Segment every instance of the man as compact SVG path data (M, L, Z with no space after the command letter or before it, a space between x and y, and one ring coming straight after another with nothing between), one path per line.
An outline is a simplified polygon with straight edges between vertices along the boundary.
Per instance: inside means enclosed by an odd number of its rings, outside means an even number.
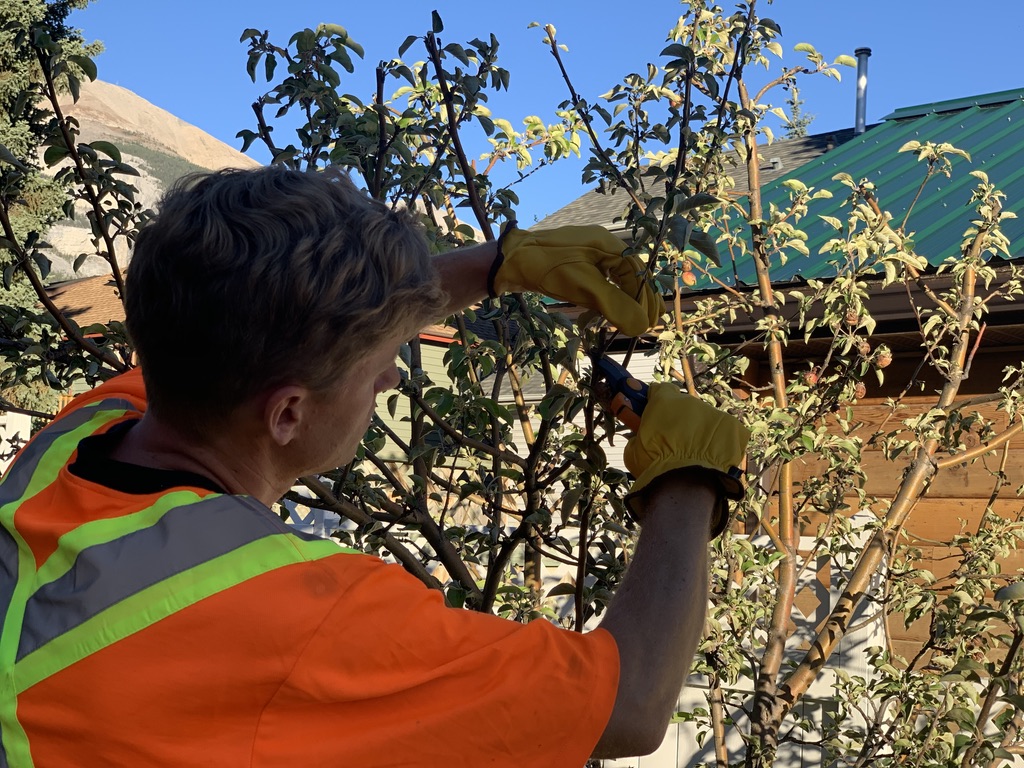
M721 471L741 461L747 435L735 420L666 385L657 385L627 459L637 479L630 500L644 530L630 570L598 630L581 636L539 621L526 626L444 606L441 598L396 566L294 533L269 508L300 476L349 462L372 415L376 394L397 384L396 348L424 324L481 299L487 290L535 289L598 309L628 333L639 334L655 322L664 307L614 237L596 227L540 233L508 231L501 241L429 259L425 240L409 216L367 199L346 179L273 168L210 175L171 191L137 243L126 290L127 320L142 366L79 398L22 452L0 486L0 658L2 766L314 766L573 766L592 756L649 752L660 742L702 629L706 598L706 544L722 494Z

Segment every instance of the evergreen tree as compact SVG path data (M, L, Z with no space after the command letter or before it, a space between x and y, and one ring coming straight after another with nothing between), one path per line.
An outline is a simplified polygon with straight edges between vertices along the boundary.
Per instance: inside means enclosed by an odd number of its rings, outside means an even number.
M69 53L96 55L102 48L97 42L86 46L79 30L66 26L67 17L73 10L85 8L92 0L0 0L0 144L27 167L27 172L20 172L8 165L0 165L0 192L17 239L22 243L34 231L42 239L50 225L63 217L64 190L49 176L43 173L39 150L47 134L52 114L46 107L40 87L40 71L36 56L21 32L29 26L41 27ZM9 269L16 259L11 250L0 247L0 269L5 274L0 290L0 315L7 326L17 322L19 318L34 312L39 299L21 269ZM0 387L3 397L20 407L52 412L58 393L47 390L46 385L19 383L13 387L14 368L0 360ZM8 327L3 327L3 336L10 336Z
M805 100L799 98L799 89L794 85L790 89L790 97L785 101L790 110L784 135L785 138L798 138L808 135L807 128L816 116L812 114L805 114L802 108Z

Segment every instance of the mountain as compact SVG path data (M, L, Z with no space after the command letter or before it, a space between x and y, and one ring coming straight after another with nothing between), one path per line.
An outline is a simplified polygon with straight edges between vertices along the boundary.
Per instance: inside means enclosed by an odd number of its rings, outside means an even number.
M141 177L127 177L138 190L137 199L144 207L155 207L162 193L177 179L190 173L231 167L244 168L258 167L260 163L125 88L101 81L83 83L79 100L75 103L68 93L62 98L61 110L79 120L82 142L105 140L114 143L121 152L123 161L138 170ZM46 239L53 247L51 281L110 273L108 265L98 257L89 257L76 274L71 267L78 254L93 252L92 237L85 214L85 205L80 203L74 220L66 220L51 227ZM127 252L122 244L120 254Z

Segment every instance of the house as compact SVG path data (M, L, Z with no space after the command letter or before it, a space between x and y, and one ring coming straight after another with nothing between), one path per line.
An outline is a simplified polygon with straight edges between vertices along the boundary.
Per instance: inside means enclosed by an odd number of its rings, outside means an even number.
M971 193L978 182L968 171L982 170L1005 195L1004 208L1020 217L1003 221L1003 231L1012 244L1009 258L991 257L999 281L1024 262L1024 168L1019 160L1024 149L1024 88L898 109L862 134L843 137L796 167L783 165L780 173L772 174L770 157L785 157L783 141L759 149L764 177L761 197L766 211L772 203L782 206L790 199L785 183L791 179L834 193L831 199L812 200L802 225L808 235L808 257L793 256L785 265L772 265L777 287L788 292L803 290L808 279L829 280L836 270L818 250L836 233L820 216L837 216L850 190L832 178L842 171L875 184L880 205L899 221L912 205L915 251L929 260L923 281L937 293L950 283L936 268L957 253L971 218ZM1008 519L1020 519L1024 505L1011 491L1024 485L1024 447L1017 441L1008 444L1006 456L946 467L937 474L905 526L906 537L922 554L916 566L943 578L953 566L951 539L963 530L976 530L997 483L1011 489L992 504L994 512ZM856 434L867 438L886 420L899 422L934 406L939 377L918 372L923 355L920 330L903 285L880 287L871 288L868 308L878 323L871 344L885 343L894 357L882 384L872 385L854 408L852 422L863 422ZM1024 304L1019 300L992 306L981 334L975 334L970 366L958 396L962 400L993 392L1005 366L1024 360ZM620 230L624 198L592 191L540 222L539 227L596 223ZM827 563L800 587L795 605L813 630L827 616L835 576ZM923 165L912 152L898 152L910 141L950 144L969 153L971 159L954 158L952 177L937 174L922 191ZM867 475L867 495L889 500L900 484L903 464L888 461L878 447L864 450L862 465ZM641 768L687 764L676 760L693 760L694 733L681 725L652 757L622 763ZM893 651L910 659L928 636L928 616L907 629L898 620L876 633L876 639L886 637ZM750 291L758 284L752 257L746 255L710 271L725 286ZM790 339L784 353L789 370L797 370L805 361L819 360L830 340L813 336L809 340ZM755 332L756 317L732 322L717 343L737 345ZM743 354L755 355L747 377L752 387L768 384L768 356L747 347ZM683 298L684 313L701 299L724 289L703 276ZM821 469L811 461L795 463L794 481L798 483ZM1014 573L1024 566L1024 554L1017 552L1002 560L1003 573ZM976 409L1005 429L1008 418L989 403ZM906 410L893 417L886 400L902 396ZM703 697L684 694L681 705L704 706ZM697 760L714 761L706 746ZM860 509L859 498L846 498L855 512ZM969 434L967 446L980 442Z

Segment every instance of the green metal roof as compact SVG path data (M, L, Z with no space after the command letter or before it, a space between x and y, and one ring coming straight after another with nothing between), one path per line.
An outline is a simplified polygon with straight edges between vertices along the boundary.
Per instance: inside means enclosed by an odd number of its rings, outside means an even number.
M788 179L797 179L811 187L832 191L833 199L812 201L801 224L808 237L809 257L793 253L786 265L773 265L772 274L776 280L788 281L800 278L829 278L836 274L830 254L818 254L819 249L837 233L818 216L835 216L845 220L842 208L850 190L831 177L845 171L855 180L865 179L873 183L881 206L901 222L924 177L925 166L914 153L897 151L906 141L948 143L969 153L971 160L952 157L952 179L940 174L932 178L914 208L907 230L914 233L915 251L935 266L957 253L973 212L968 205L977 180L968 173L976 169L986 171L991 182L1006 194L1005 210L1016 212L1019 218L1003 221L1003 232L1015 246L1013 258L1024 258L1024 89L895 110L877 126L764 186L761 194L765 211L773 203L782 208L789 204L789 191L781 185ZM735 264L740 283L755 284L756 278L752 257L746 256ZM727 261L715 276L728 284L734 284L733 265ZM703 277L696 289L710 287L710 281Z

